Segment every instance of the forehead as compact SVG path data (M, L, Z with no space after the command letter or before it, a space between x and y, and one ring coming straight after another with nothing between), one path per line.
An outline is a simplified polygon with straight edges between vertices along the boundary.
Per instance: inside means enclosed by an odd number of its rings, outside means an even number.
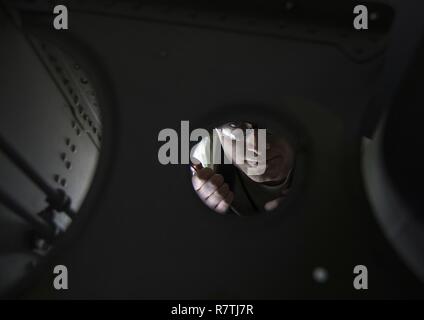
M237 129L235 128L242 129L256 129L257 127L257 126L254 122L250 121L231 121L233 122L228 122L219 127L222 128L230 128Z

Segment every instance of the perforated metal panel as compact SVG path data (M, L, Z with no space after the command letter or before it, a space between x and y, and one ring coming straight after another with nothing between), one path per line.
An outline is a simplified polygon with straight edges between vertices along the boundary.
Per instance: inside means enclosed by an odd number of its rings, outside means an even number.
M101 144L101 121L95 93L89 82L89 78L77 63L59 49L50 44L42 43L32 37L30 42L24 34L8 22L0 28L2 47L0 59L7 62L2 69L0 77L1 88L0 103L0 133L3 139L14 148L47 183L53 189L63 189L71 200L72 209L78 211L89 189L96 167ZM38 263L36 235L31 224L0 204L0 268L10 270L0 272L0 292L9 288L17 278L21 278ZM33 215L38 215L48 207L47 197L12 160L0 151L0 189Z

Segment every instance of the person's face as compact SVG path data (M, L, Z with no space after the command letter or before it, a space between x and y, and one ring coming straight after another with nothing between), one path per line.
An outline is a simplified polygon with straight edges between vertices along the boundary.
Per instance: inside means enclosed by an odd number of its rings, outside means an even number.
M219 137L226 157L231 160L233 164L254 181L259 183L268 182L273 182L277 183L287 177L293 165L294 159L294 151L288 142L283 138L273 136L267 131L265 139L259 139L257 127L253 124L249 122L233 123L234 122L223 125L219 129ZM241 148L236 146L243 146Z

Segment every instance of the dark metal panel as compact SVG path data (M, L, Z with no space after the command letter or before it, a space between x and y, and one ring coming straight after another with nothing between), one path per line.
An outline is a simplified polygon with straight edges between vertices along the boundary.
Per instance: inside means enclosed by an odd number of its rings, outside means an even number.
M276 39L221 30L213 30L108 16L78 13L73 15L72 35L89 46L110 74L117 98L116 108L119 112L115 169L108 178L107 196L97 203L98 218L90 224L71 250L59 259L74 270L73 289L59 296L75 298L130 298L241 298L328 297L353 297L351 269L359 260L373 270L376 287L368 296L396 296L399 288L412 288L418 290L413 278L391 250L375 222L360 184L360 176L356 145L344 143L355 131L373 89L382 61L378 60L359 65L332 47L289 40ZM274 216L248 220L218 217L204 207L191 188L188 169L184 166L164 167L157 162L157 133L164 128L171 127L179 130L180 120L190 120L193 126L202 126L202 119L223 109L247 103L257 105L254 113L264 117L268 109L277 113L288 113L303 123L306 131L312 138L308 159L312 174L306 177L307 187L298 204L291 209L289 217L280 211ZM319 288L311 276L311 271L318 262L329 267L337 280ZM50 291L52 298L60 294ZM385 257L387 263L381 263L381 257Z
M7 62L2 64L2 71L0 75L0 135L30 166L46 182L48 187L54 189L64 189L71 199L73 209L78 210L88 191L96 168L99 151L99 143L94 142L92 127L79 126L77 117L70 106L71 100L62 93L28 39L21 31L4 19L4 23L0 26L0 61ZM18 273L30 270L26 266L31 262L35 262L32 254L28 256L35 247L35 235L28 223L15 215L3 206L0 206L0 267L2 274L6 270L16 270L7 283L0 281L0 292L4 292L5 286L9 289L12 279L21 279L24 275ZM3 148L0 152L0 190L31 214L37 215L48 206L47 197L11 159L6 157ZM75 93L82 97L88 95L81 90L75 89ZM101 125L96 125L98 133L101 133ZM16 267L7 266L11 260Z

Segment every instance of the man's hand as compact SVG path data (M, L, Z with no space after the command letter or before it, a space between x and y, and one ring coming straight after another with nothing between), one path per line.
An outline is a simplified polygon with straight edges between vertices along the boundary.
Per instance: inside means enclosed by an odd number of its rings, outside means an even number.
M194 188L202 200L208 207L221 214L225 214L227 211L233 200L234 196L233 192L229 188L228 184L224 180L223 176L219 174L214 173L213 169L207 168L203 168L198 165L194 167L194 175L192 178L192 183Z

